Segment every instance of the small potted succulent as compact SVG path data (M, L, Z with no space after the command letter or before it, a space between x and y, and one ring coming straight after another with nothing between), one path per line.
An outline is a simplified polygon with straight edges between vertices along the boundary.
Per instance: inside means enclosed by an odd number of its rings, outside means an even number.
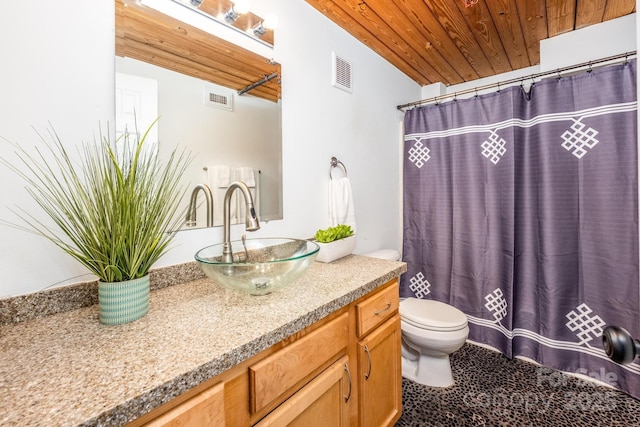
M323 230L321 229L316 232L314 237L320 248L319 252L316 259L318 261L327 263L351 254L355 245L355 235L350 225L340 224Z
M168 249L176 230L183 218L176 212L185 191L179 182L191 158L186 152L174 150L165 162L160 160L156 146L146 138L156 119L141 137L139 132L126 133L114 141L101 135L100 140L83 144L79 151L69 152L54 131L50 132L50 141L42 137L45 148L33 154L16 145L17 163L1 159L3 163L25 180L29 194L48 216L51 221L47 221L23 209L14 210L23 223L12 225L48 239L83 265L98 278L99 319L102 324L118 324L130 322L146 315L149 307L149 269Z

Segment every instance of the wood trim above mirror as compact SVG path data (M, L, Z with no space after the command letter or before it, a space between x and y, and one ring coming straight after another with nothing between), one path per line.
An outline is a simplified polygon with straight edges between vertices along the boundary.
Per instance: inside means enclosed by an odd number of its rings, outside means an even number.
M273 64L265 58L225 40L198 29L148 7L140 5L133 0L115 0L115 47L116 55L135 59L236 90L242 89L274 73L281 75L281 64ZM280 77L252 89L248 94L275 102L281 97Z

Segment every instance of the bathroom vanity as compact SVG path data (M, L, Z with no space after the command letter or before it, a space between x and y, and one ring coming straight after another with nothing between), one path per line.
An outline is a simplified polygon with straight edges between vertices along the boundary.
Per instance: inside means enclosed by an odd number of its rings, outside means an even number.
M0 327L1 425L184 425L188 421L197 425L260 426L283 425L326 425L374 426L393 425L401 412L400 322L398 312L398 278L406 269L406 264L353 255L329 264L315 263L303 277L290 286L267 296L254 297L229 291L203 278L152 292L150 314L135 322L118 326L103 326L97 320L97 307L89 307L25 322Z

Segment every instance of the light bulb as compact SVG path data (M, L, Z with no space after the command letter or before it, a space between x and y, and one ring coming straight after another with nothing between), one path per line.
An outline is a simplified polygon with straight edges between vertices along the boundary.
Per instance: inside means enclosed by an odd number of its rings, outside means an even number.
M262 23L263 26L268 30L273 30L277 27L278 23L278 19L277 15L273 14L267 14L265 18Z
M224 19L227 23L231 24L236 21L239 17L241 15L248 12L250 7L250 4L248 0L238 0L234 2L234 3L224 15Z
M234 3L233 8L235 12L239 15L249 12L250 8L250 2L247 0L236 0Z

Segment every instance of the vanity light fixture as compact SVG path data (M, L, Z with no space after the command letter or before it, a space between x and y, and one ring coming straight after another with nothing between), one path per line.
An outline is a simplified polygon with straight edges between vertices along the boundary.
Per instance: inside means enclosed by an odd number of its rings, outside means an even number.
M253 33L256 37L260 37L264 35L268 30L273 30L277 27L278 21L277 16L273 14L268 14L265 19L260 22L255 26L253 28Z
M236 0L229 9L224 15L224 19L227 23L231 24L238 19L240 15L249 12L250 4L248 0Z
M215 24L213 29L207 31L219 37L229 40L236 40L229 30L247 37L273 50L273 42L267 37L266 39L260 36L260 29L256 34L251 26L243 24L242 27L234 23L242 14L249 13L250 0L234 0L230 2L226 1L225 5L231 4L228 10L213 14L209 11L203 11L202 6L206 0L132 0L141 5L146 6L194 26L198 27L207 24L202 22L200 17L205 18ZM259 16L251 16L246 21L250 23L262 21L257 27L261 25L267 30L274 29L277 23L277 18L268 16L264 19ZM258 54L265 57L269 57L271 53L266 51ZM243 45L241 41L233 41L237 44ZM209 9L216 9L212 5ZM208 0L207 3L216 3Z

